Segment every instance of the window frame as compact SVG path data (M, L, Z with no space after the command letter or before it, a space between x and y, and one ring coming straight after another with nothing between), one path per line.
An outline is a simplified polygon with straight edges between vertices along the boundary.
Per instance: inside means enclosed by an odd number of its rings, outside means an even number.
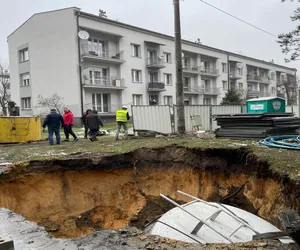
M171 95L164 95L164 105L172 106L173 104L173 96Z
M111 107L111 101L110 103L111 98L111 94L109 93L92 93L92 103L93 109L97 111L99 113L110 113ZM107 97L107 111L104 111L105 107L104 100L104 95L108 96ZM99 103L98 96L100 96L100 101ZM99 104L99 108L98 106ZM100 112L99 110L100 108Z
M132 94L133 104L133 105L138 106L139 105L143 105L143 94ZM141 104L138 104L138 100L140 103Z
M172 78L172 74L166 73L164 73L164 82L165 86L172 86L173 84ZM168 82L170 83L167 83Z
M133 79L131 79L133 83L142 83L142 70L136 69L132 69L131 72L131 78ZM137 77L135 76L139 76L138 79L139 78L138 80L136 79ZM138 73L137 75L134 73Z
M21 100L21 109L24 110L30 110L32 109L31 98L32 97L22 97Z
M31 78L30 80L30 74L28 73L23 73L25 74L21 74L20 77L20 81L21 81L20 83L21 87L27 87L31 85L31 80L30 82ZM27 78L25 80L24 77L25 77ZM29 76L27 77L25 76Z
M137 44L131 43L131 55L132 57L141 58L141 45ZM137 52L138 52L136 56L135 54L136 50L134 49L137 48Z
M29 61L29 51L28 47L20 50L19 51L19 62L21 63ZM27 54L27 58L26 56Z
M172 54L168 52L163 52L164 59L164 63L168 63L171 64L172 62Z
M228 90L228 82L224 80L223 79L222 84L223 90ZM226 87L224 89L224 84L226 84Z
M222 73L227 73L228 69L227 68L227 63L224 63L223 61L222 66Z

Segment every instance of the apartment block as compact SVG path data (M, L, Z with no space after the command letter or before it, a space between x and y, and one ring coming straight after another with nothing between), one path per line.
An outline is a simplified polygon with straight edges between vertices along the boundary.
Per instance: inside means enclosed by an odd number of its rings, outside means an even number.
M12 100L21 106L21 115L32 115L37 104L37 96L49 97L55 93L64 98L64 104L72 110L76 116L80 116L85 109L89 108L97 110L103 116L111 117L122 105L171 105L176 102L175 73L175 45L173 37L80 11L76 7L35 14L8 36ZM201 104L216 105L220 103L228 89L237 89L245 99L253 97L276 96L281 82L289 76L296 78L296 69L291 68L233 53L193 42L182 40L183 62L184 99L185 105L197 105ZM79 31L84 31L85 37L78 37Z

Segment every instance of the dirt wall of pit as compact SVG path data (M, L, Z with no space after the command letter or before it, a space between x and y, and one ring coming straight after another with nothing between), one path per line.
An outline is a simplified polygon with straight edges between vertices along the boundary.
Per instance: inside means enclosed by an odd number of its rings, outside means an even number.
M208 201L217 201L236 206L256 214L278 226L279 222L277 218L278 213L285 209L296 209L299 213L299 186L292 182L270 171L267 163L259 162L247 149L231 150L206 150L169 147L157 149L140 149L130 153L106 157L95 160L88 159L56 160L40 162L33 162L14 168L0 179L0 207L4 207L23 215L26 219L37 222L45 227L49 232L58 237L78 237L90 234L93 230L106 229L117 229L129 225L133 225L141 227L154 218L171 208L170 204L159 198L160 193L171 197L179 202L186 202L191 201L175 191L180 190Z

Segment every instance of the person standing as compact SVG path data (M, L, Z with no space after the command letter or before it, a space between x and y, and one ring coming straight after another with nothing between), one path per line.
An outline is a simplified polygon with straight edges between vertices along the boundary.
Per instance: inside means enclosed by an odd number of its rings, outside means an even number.
M65 141L69 141L69 135L71 134L74 139L74 141L78 141L78 137L76 135L73 131L72 129L74 117L72 112L67 108L64 108L64 113L63 117L64 123L64 129L65 137L66 137Z
M130 118L129 114L127 110L127 106L122 106L122 109L117 111L116 112L117 131L116 134L116 140L119 140L119 132L120 134L121 127L123 127L126 140L128 136L128 133L127 122Z
M42 126L44 130L47 125L48 129L48 136L49 144L52 145L54 144L53 137L53 133L55 133L56 139L56 144L60 144L60 128L64 126L64 123L62 115L57 113L56 110L57 109L51 109L50 113L47 115Z
M94 110L87 116L86 121L87 126L90 130L91 136L90 134L90 139L93 143L95 141L98 134L98 132L101 125L103 128L103 124L97 112L97 111Z
M84 138L87 139L88 131L89 127L88 129L87 122L87 116L91 113L91 109L87 109L85 113L82 117L81 120L84 127Z

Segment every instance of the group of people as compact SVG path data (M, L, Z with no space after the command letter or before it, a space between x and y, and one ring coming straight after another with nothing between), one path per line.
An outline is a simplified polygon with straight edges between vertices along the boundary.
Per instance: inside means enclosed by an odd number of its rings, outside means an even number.
M53 134L55 134L56 140L56 144L60 144L61 139L60 136L60 128L64 128L65 141L69 141L70 134L74 139L74 141L78 141L78 137L73 131L72 126L73 128L74 118L73 114L68 108L64 108L64 115L57 113L56 109L51 109L50 113L46 117L42 126L44 130L47 125L48 129L48 138L50 145L54 145ZM87 109L81 119L84 127L84 138L88 139L88 133L91 142L97 141L97 137L100 127L104 126L96 110ZM119 140L119 134L122 127L123 127L126 139L128 135L127 121L130 119L126 106L123 106L120 110L116 111L116 119L117 127L116 136L116 140Z

